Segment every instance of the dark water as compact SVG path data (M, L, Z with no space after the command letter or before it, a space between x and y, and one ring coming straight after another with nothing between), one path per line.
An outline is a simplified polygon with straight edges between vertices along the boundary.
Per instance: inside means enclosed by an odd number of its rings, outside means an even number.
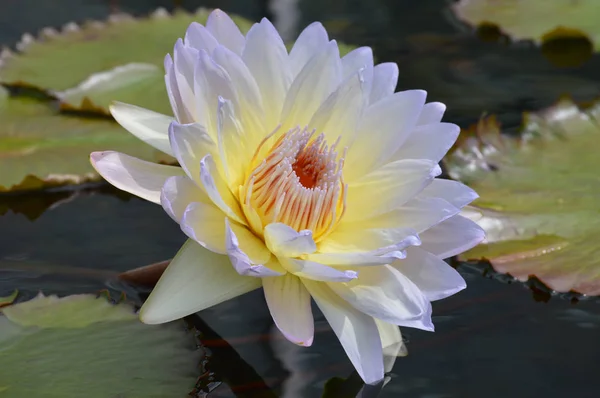
M398 359L386 388L363 391L364 396L420 398L597 397L600 386L600 308L598 298L573 300L571 296L552 296L541 286L507 282L508 278L481 275L485 268L463 264L458 267L468 282L468 290L434 305L435 334L404 328L410 356ZM579 67L557 68L540 49L528 44L513 45L484 42L448 17L445 1L380 0L376 1L297 0L297 27L317 19L325 22L333 36L348 43L373 46L379 61L397 61L400 66L400 88L422 88L428 90L430 99L444 101L449 107L448 120L467 126L485 111L496 113L509 128L518 126L522 111L544 108L565 93L587 101L600 93L600 60L596 55ZM121 198L91 189L74 195L54 194L63 201L42 213L47 197L0 198L0 205L14 208L0 218L0 297L18 288L25 298L41 291L63 295L108 289L127 292L132 299L142 298L144 293L114 280L119 272L172 257L185 238L160 207L134 198ZM213 370L218 380L225 381L208 396L321 397L326 381L334 377L350 378L329 393L329 397L354 397L361 388L339 344L321 316L316 317L318 333L313 348L304 349L288 344L276 335L260 292L255 292L202 312L193 321L206 334L205 342L213 353ZM109 13L108 1L1 0L0 5L0 44L13 45L24 32L36 31L45 26L59 26L71 20L102 19ZM182 1L183 7L215 6L255 19L265 15L282 20L291 18L271 9L265 1L218 0L202 2ZM137 15L159 6L172 7L171 1L120 1L120 9Z

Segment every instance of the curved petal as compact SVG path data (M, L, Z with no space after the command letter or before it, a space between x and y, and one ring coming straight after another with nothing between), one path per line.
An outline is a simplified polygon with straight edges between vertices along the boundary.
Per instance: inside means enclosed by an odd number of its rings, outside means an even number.
M390 228L361 228L359 222L354 225L347 226L344 223L337 228L323 241L319 243L318 252L310 258L316 258L318 254L368 253L374 255L384 255L389 252L405 250L407 247L420 244L420 240L417 233L414 229L397 226Z
M176 176L180 176L184 174L183 170L179 167L162 165L145 161L120 153L112 151L106 151L102 152L93 152L90 156L90 160L92 165L101 176L114 186L124 191L128 192L146 200L159 204L160 202L161 190L165 182L169 177Z
M279 123L282 108L286 94L292 80L292 75L288 63L288 55L284 43L274 27L268 20L263 19L260 23L253 25L246 36L246 44L242 52L242 58L248 67L261 91L265 113L267 131L272 131Z
M237 94L231 78L225 69L214 61L206 51L200 49L194 71L194 92L197 105L197 112L204 121L203 125L209 135L216 143L217 139L219 98L222 97L233 102L236 109L238 108Z
M233 229L235 224L231 223L226 218L225 225L226 251L235 270L241 275L257 277L271 277L283 275L286 272L278 267L273 267L276 263L270 262L271 254L261 241L248 230L244 227L238 228L235 233ZM244 246L243 250L240 246L240 242ZM268 263L271 267L264 265Z
M357 278L358 274L357 272L350 270L342 271L316 262L292 258L279 257L279 260L282 266L289 272L299 277L317 281L338 282L346 282Z
M201 186L200 175L200 162L203 157L209 154L218 158L219 152L216 144L208 134L203 126L197 123L183 124L173 121L169 127L168 135L171 147L177 160L190 179Z
M353 222L341 222L338 228L343 231L353 231L355 236L359 236L361 230L376 229L389 229L396 230L399 228L408 228L420 233L434 226L459 213L460 209L454 206L443 199L435 197L415 197L403 205L392 211L375 217L370 219Z
M418 195L421 197L437 197L445 200L457 208L461 209L479 197L479 195L473 190L467 186L459 182L451 180L436 178Z
M186 32L184 40L184 44L188 46L197 50L205 50L211 55L213 51L219 44L217 40L207 28L197 22L192 22L189 26Z
M482 228L472 221L459 215L453 217L428 230L421 234L422 242L422 248L442 259L454 256L472 248L482 241L485 237L485 233Z
M220 255L205 249L192 240L188 240L182 247L167 268L154 289L140 310L140 319L146 324L156 324L168 322L202 310L261 287L261 281L256 278L243 277L234 271L226 256Z
M392 371L396 358L400 356L404 356L408 355L408 352L401 335L400 328L396 325L391 324L377 319L375 320L379 333L383 348L384 362L384 369L386 373Z
M225 223L226 217L220 209L211 203L194 202L188 205L183 214L180 225L183 232L190 238L209 250L223 255L227 254L226 246Z
M303 281L306 287L332 328L353 365L366 384L376 384L384 378L382 345L377 326L373 318L355 309L338 296L325 284L311 281Z
M338 47L336 41L330 41L322 52L314 56L305 66L294 80L288 91L283 105L281 119L282 131L286 131L297 126L302 128L308 125L314 114L322 103L333 91L340 84L341 70Z
M266 134L266 129L264 123L265 114L262 96L259 88L252 74L242 59L236 54L222 46L218 46L212 55L215 61L228 73L237 94L239 108L235 112L239 112L240 120L244 134L241 138L242 143L246 148L246 152L253 152L262 140Z
M233 20L224 12L216 8L209 16L206 23L206 27L218 41L218 42L237 54L241 54L246 40Z
M181 100L174 109L178 111L175 115L179 115L178 122L185 123L199 122L204 124L204 114L198 111L202 109L197 102L194 93L194 72L195 66L198 56L198 51L190 47L184 45L182 40L178 39L174 47L173 70L167 71L167 75L171 78L170 88L177 91Z
M160 202L166 213L177 223L181 222L184 212L189 204L193 202L201 202L211 204L210 198L191 180L186 176L174 176L167 179L164 184L161 191Z
M289 59L290 71L294 79L310 59L315 55L323 50L329 41L328 35L323 25L319 22L313 22L302 31L295 42L289 54Z
M364 115L358 128L356 139L348 152L344 170L344 176L347 182L352 182L386 163L389 159L405 141L414 128L419 114L425 102L426 92L422 90L409 90L395 93L365 109Z
M329 142L334 143L339 138L340 140L337 147L340 152L351 145L356 136L358 123L363 114L363 110L366 104L366 93L365 81L360 70L355 74L350 76L343 82L339 86L319 107L309 122L309 126L324 134L326 138Z
M166 90L170 101L171 107L176 119L181 123L190 123L194 122L194 118L191 113L182 97L182 94L179 88L177 80L178 73L176 72L173 60L169 54L167 54L164 59L165 71L165 80ZM191 88L184 89L187 98L192 95ZM184 79L181 76L180 79Z
M402 159L427 159L436 162L440 162L457 139L461 129L457 125L449 123L435 123L432 124L417 126L410 135L405 142L389 160L392 161Z
M405 204L430 184L433 179L441 173L441 169L436 162L425 160L406 159L389 163L360 179L348 184L348 191L344 218L347 222L369 219L379 215L387 213Z
M288 274L278 277L263 278L263 287L266 301L272 317L276 325L286 338L293 343L303 346L308 346L312 345L314 334L314 322L312 313L310 295L298 277Z
M132 134L141 140L161 151L172 156L173 154L169 142L168 134L169 126L174 118L139 107L115 101L109 107L111 113L117 122Z
M373 317L394 324L398 324L404 321L420 319L426 313L428 301L421 291L410 279L394 268L387 265L371 267L361 269L359 278L347 283L333 283L327 284L332 290L356 309Z
M373 53L371 47L360 47L351 51L341 58L342 72L342 80L362 69L373 68Z
M439 123L442 119L444 113L446 109L446 105L440 102L432 102L424 105L419 116L418 120L417 125L423 125L435 123Z
M373 104L393 94L396 88L399 75L398 67L396 63L383 63L375 66L373 70L373 81L371 89L369 103Z
M415 247L407 248L407 257L402 260L398 260L390 265L409 278L423 293L429 301L439 300L450 296L466 288L466 282L458 272L444 261L432 254L420 248Z
M417 319L409 320L398 322L398 326L408 327L422 330L432 332L436 331L432 319L432 307L430 302L427 302L426 310L422 317Z
M270 251L277 256L292 257L298 257L305 254L314 253L317 249L313 238L312 231L308 230L303 230L298 232L284 223L273 223L268 225L264 229L264 234L265 242Z
M219 207L227 216L240 223L245 224L238 202L225 182L216 170L215 163L210 155L206 155L200 162L200 178L202 186L209 197L217 207Z

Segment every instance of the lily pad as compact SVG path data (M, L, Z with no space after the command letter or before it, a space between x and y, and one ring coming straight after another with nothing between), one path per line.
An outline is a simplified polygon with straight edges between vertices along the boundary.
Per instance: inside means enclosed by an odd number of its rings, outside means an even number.
M19 55L5 56L0 72L0 81L9 85L32 87L47 91L63 100L65 109L79 109L106 112L111 101L117 100L169 114L171 111L164 83L163 61L166 54L171 53L176 40L183 36L188 25L194 21L205 23L209 14L208 10L200 9L195 13L178 11L171 15L160 8L148 17L136 19L126 15L115 15L105 22L89 22L80 26L69 24L59 33L42 33L39 38L27 41L20 46L23 50ZM242 31L247 31L252 23L240 17L232 16Z
M91 295L75 295L62 298L41 295L33 300L2 308L0 318L0 397L15 398L26 397L97 398L116 397L130 398L141 397L183 397L195 387L201 353L197 348L194 336L178 323L159 326L150 326L140 323L131 306L126 304L112 305L104 298Z
M594 44L596 51L600 49L600 29L597 18L600 14L600 3L595 0L554 0L550 1L542 0L501 0L460 0L450 6L458 19L478 27L493 25L497 26L504 32L516 40L532 40L539 44L547 40L562 37L585 36L591 40Z
M143 145L115 122L107 119L74 117L60 114L51 108L50 103L27 98L10 97L5 89L0 88L0 192L38 189L44 187L77 184L99 178L89 163L89 153L96 150L107 149L119 150L148 160L169 162L173 159L149 146Z
M463 258L487 258L496 270L524 281L533 275L557 292L573 291L589 295L600 295L600 248L596 238L600 233L600 180L598 176L598 143L600 139L600 103L596 103L583 111L569 99L563 99L554 106L541 112L525 115L523 133L517 138L500 134L500 126L492 119L484 120L474 129L465 133L462 140L446 160L450 176L470 184L481 196L474 204L480 208L482 215L478 222L486 231L487 238L485 243L464 254Z

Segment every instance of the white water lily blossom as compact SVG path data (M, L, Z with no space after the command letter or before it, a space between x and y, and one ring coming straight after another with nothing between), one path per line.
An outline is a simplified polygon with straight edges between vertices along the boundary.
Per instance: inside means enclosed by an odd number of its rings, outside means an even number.
M441 173L438 163L460 134L457 125L440 122L446 106L438 102L425 103L426 92L419 90L395 92L399 72L396 63L374 64L371 48L361 47L340 58L338 47L319 22L309 25L300 35L289 53L273 25L266 19L252 26L245 37L225 13L216 9L209 17L205 27L194 22L165 59L165 82L175 118L118 102L110 108L115 119L135 136L177 159L181 167L154 164L114 152L95 152L90 156L95 169L113 185L162 206L189 238L176 255L139 313L143 322L153 324L171 321L261 287L275 324L288 340L302 346L311 346L314 332L311 297L325 316L360 376L368 383L376 383L384 377L384 358L392 347L398 355L403 351L398 325L432 331L431 303L465 289L465 280L442 260L472 247L483 239L483 232L476 224L458 213L478 195L458 182L435 178Z

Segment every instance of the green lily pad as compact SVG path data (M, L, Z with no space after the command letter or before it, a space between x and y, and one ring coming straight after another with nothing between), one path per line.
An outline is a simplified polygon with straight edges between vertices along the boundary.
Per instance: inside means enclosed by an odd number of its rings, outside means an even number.
M61 99L66 110L81 109L107 113L109 103L114 100L130 103L167 114L171 113L170 107L164 83L163 61L166 54L171 53L176 40L183 36L188 25L194 21L205 23L209 14L208 10L200 9L195 14L179 10L172 15L161 9L146 18L135 19L129 16L117 15L104 22L90 22L82 26L70 25L60 33L43 35L25 46L22 54L5 57L0 73L0 81L6 84L33 87L48 91ZM231 16L244 33L250 28L251 22L236 16Z
M461 0L451 5L452 10L459 20L466 22L474 26L484 26L495 25L515 40L532 40L539 44L549 39L554 39L558 37L570 37L583 35L590 39L594 44L596 51L600 49L600 29L597 18L600 14L600 3L595 0L554 0L550 1L542 0L501 0Z
M11 295L4 297L0 297L0 307L6 306L12 304L18 295L18 290L15 290Z
M78 398L83 397L97 398L116 397L130 398L165 397L183 397L193 389L199 372L198 367L201 356L192 333L187 331L183 324L177 323L159 326L150 326L140 323L130 304L111 305L105 298L91 295L75 295L62 298L41 295L33 300L2 308L4 316L0 316L0 396L9 398L34 397Z
M138 140L113 121L96 118L84 118L62 115L52 109L49 103L27 98L10 97L4 89L0 88L0 192L38 189L43 187L76 184L99 178L89 163L89 153L98 150L118 150L153 161L171 162L171 158L149 146L141 144Z
M485 243L464 254L463 258L488 258L496 270L524 281L534 275L556 292L574 291L589 295L600 295L600 247L596 239L600 232L600 179L598 175L599 160L597 150L600 137L600 102L583 111L570 100L565 99L543 112L525 115L523 134L518 138L510 138L499 133L500 129L496 122L483 121L470 133L463 134L462 140L446 160L450 175L467 183L479 193L480 197L474 204L482 210L482 218L477 222L486 230L487 238Z

